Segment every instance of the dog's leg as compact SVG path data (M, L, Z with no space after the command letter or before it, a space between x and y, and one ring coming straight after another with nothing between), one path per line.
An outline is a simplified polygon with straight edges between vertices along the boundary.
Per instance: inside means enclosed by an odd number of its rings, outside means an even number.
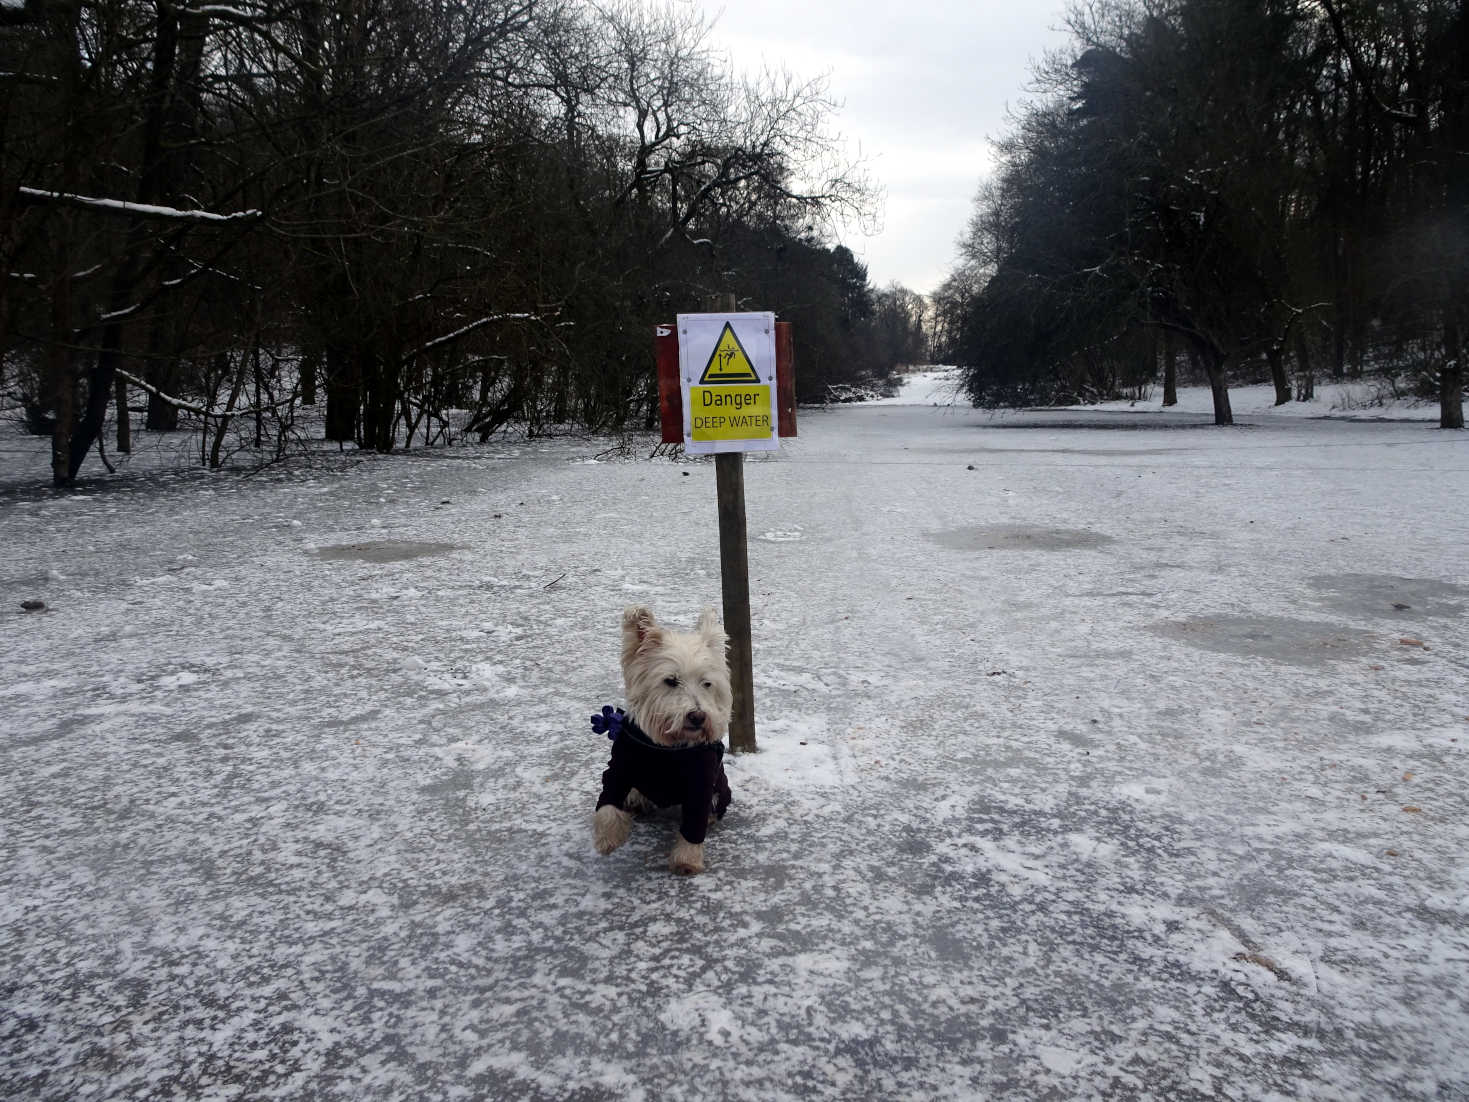
M603 855L609 854L625 843L630 835L632 817L627 812L611 804L607 804L597 809L594 822L595 845L597 852Z
M670 855L670 869L675 873L681 875L692 875L704 871L704 844L689 843L679 831L677 841Z
M635 815L642 815L649 814L657 810L657 806L634 787L623 802L625 808Z

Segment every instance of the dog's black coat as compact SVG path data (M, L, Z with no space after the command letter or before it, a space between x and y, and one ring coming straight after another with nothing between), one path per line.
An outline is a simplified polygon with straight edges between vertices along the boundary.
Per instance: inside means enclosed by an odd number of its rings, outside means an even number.
M597 808L610 804L622 809L630 791L635 788L659 808L682 805L680 832L687 842L698 845L705 840L710 810L721 819L732 799L723 764L724 746L722 742L684 744L674 747L660 746L629 720L624 720L614 741Z

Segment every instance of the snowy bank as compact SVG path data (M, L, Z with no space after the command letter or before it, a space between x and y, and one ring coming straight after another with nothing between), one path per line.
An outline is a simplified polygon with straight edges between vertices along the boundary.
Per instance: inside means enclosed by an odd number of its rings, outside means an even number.
M1231 409L1236 416L1268 416L1278 418L1439 421L1438 404L1391 394L1380 381L1317 382L1312 401L1292 401L1276 407L1274 387L1268 383L1230 387ZM961 374L959 368L937 366L906 374L896 396L865 403L871 405L969 405L961 390ZM1152 388L1151 396L1139 400L1125 399L1055 408L1131 414L1159 413L1213 416L1212 392L1205 386L1185 386L1177 389L1178 403L1168 408L1161 405L1161 388ZM1015 411L995 411L1003 416Z

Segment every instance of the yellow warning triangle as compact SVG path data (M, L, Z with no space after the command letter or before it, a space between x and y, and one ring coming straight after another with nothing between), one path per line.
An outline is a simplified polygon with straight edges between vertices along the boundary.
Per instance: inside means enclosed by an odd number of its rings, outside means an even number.
M729 322L726 322L709 360L699 380L699 385L731 383L762 383L760 378Z

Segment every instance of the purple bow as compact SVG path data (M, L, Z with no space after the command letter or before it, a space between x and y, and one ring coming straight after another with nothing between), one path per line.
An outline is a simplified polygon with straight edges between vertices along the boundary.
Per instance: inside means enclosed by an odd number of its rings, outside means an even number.
M625 713L621 708L614 709L610 706L604 706L599 714L595 714L590 717L590 722L594 732L600 734L605 733L609 739L615 740L621 731Z

